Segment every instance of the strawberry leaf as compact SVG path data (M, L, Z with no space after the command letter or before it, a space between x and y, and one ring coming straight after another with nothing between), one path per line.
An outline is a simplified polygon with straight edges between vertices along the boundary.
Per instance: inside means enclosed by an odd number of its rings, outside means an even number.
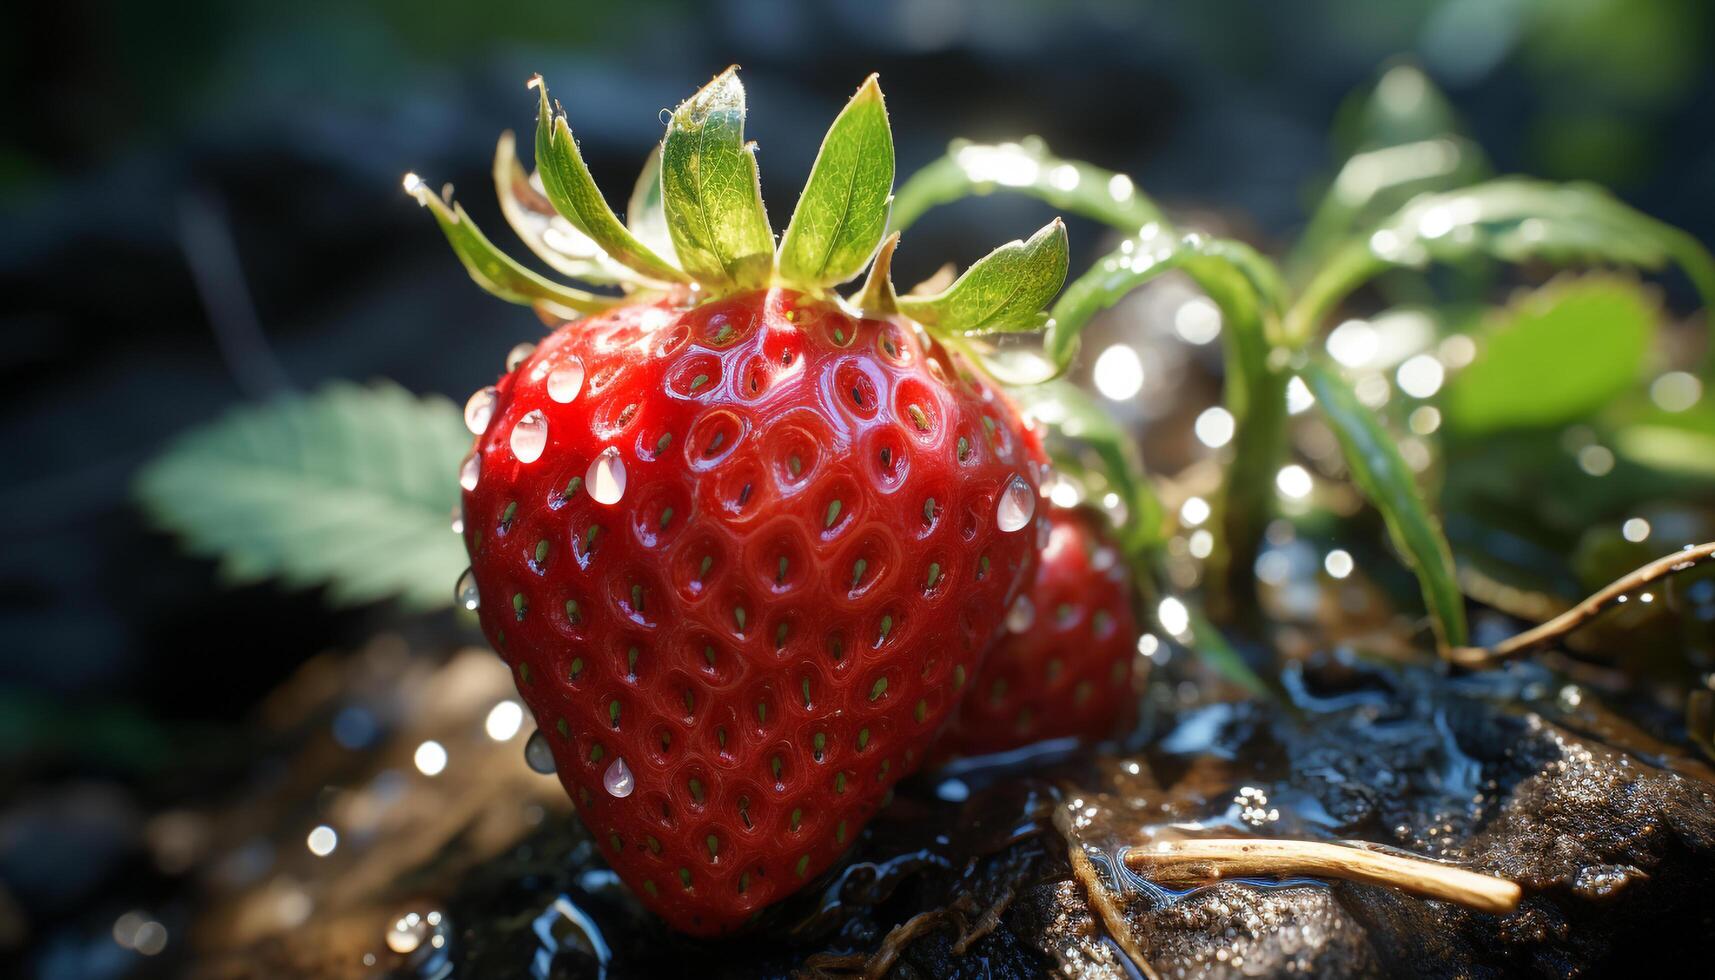
M1398 451L1396 439L1385 430L1378 416L1360 403L1351 387L1333 366L1313 361L1302 373L1320 411L1335 434L1355 485L1381 514L1396 547L1415 573L1440 644L1447 647L1461 647L1468 641L1462 593L1459 588L1450 549L1443 532L1425 502L1413 472Z
M964 335L1037 329L1047 321L1043 308L1063 286L1069 262L1065 224L1057 218L1026 241L1014 241L1001 246L969 267L948 289L930 296L901 296L897 302L901 312L938 333Z
M658 142L651 150L639 175L627 204L626 225L641 242L671 261L675 253L663 210L661 180L661 146Z
M530 179L516 157L514 135L506 130L498 141L493 168L493 175L502 212L513 229L535 255L557 272L570 278L601 284L632 283L638 280L634 272L612 261L596 243L557 212L553 205Z
M835 120L825 138L781 244L778 264L781 275L792 283L813 288L837 284L856 276L874 255L886 228L894 171L894 147L883 97L875 76L871 74Z
M1489 329L1478 335L1480 350L1474 361L1451 378L1441 399L1449 430L1466 437L1511 428L1548 428L1584 418L1638 383L1656 330L1657 308L1636 283L1605 274L1582 279L1553 281L1497 315Z
M1152 200L1138 190L1130 177L1089 164L1055 157L1039 138L1031 137L1016 143L980 144L962 140L952 142L946 155L913 174L901 187L895 199L890 230L905 230L931 208L970 197L1004 190L1042 199L1057 209L1099 221L1130 233L1151 222L1165 223L1164 215Z
M536 139L537 166L547 196L558 211L616 261L646 278L667 283L686 282L684 273L657 255L630 232L609 207L584 162L563 113L552 111L546 85L538 75L531 82L539 91L539 111Z
M1356 288L1385 270L1402 267L1421 269L1434 262L1455 262L1470 256L1486 254L1510 263L1538 259L1565 264L1618 264L1656 271L1673 261L1681 266L1708 306L1715 303L1715 259L1688 234L1632 209L1595 185L1576 183L1559 184L1516 177L1497 179L1457 191L1421 196L1379 225L1369 235L1334 252L1305 287L1286 322L1287 339L1298 345L1309 341L1328 314ZM1715 374L1714 357L1706 365Z
M414 174L408 174L404 181L405 191L430 210L460 260L476 283L491 294L509 302L538 307L564 319L574 319L583 314L602 311L621 302L620 298L599 295L556 284L527 269L497 249L456 203L450 207Z
M680 106L670 118L662 151L662 194L668 230L683 268L701 283L714 288L755 288L767 284L773 269L774 242L760 191L754 147L744 143L745 94L734 67L726 70Z
M470 440L455 406L439 397L420 398L386 382L367 387L337 381L316 393L238 409L179 438L144 468L135 485L136 497L155 525L179 535L190 552L218 559L224 578L237 585L276 577L292 587L326 586L329 601L346 606L397 596L413 608L430 609L450 605L453 583L466 562L460 538L448 531L448 516L459 500L454 475Z

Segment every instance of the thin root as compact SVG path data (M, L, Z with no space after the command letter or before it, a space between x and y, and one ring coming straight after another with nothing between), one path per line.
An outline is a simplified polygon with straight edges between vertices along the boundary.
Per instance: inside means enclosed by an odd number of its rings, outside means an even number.
M1109 934L1146 980L1159 980L1159 975L1138 945L1129 921L1103 884L1080 843L1071 832L1071 819L1067 807L1062 805L1055 811L1055 825L1065 839L1070 866L1074 876L1084 888L1091 907L1097 912Z
M1321 842L1240 838L1167 841L1125 852L1125 864L1165 886L1188 886L1238 876L1292 877L1307 876L1351 880L1389 887L1494 914L1505 914L1515 910L1523 894L1517 883L1421 858L1350 845Z
M1683 548L1628 573L1582 601L1572 608L1548 621L1491 647L1456 647L1443 652L1447 660L1460 666L1477 669L1490 667L1555 640L1577 629L1611 606L1623 602L1629 594L1667 576L1692 568L1715 557L1715 541Z

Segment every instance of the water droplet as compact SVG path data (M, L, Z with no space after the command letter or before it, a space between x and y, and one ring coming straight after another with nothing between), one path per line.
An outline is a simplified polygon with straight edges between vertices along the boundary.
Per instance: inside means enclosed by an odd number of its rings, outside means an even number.
M1001 495L997 507L997 521L1000 531L1008 533L1018 531L1028 524L1034 514L1036 505L1036 494L1027 482L1015 473Z
M415 951L429 934L431 927L420 913L411 912L394 921L387 931L385 941L389 949L396 953L403 955Z
M511 450L521 463L532 463L541 457L547 442L547 421L541 410L532 410L520 419L513 428L510 439Z
M569 403L579 394L585 378L585 371L580 361L575 358L569 358L565 363L554 370L547 378L547 390L550 398L557 403Z
M487 386L473 393L467 401L464 408L464 422L471 433L479 435L486 431L491 421L497 394L495 387Z
M505 360L505 370L509 373L513 371L536 350L536 344L528 342L523 342L514 346L508 353Z
M1009 631L1022 634L1033 625L1035 613L1034 606L1029 597L1020 595L1008 612L1006 619L1006 626Z
M586 473L585 484L592 499L601 504L610 505L617 503L625 493L627 481L626 468L617 448L610 446L602 451L591 463Z
M604 773L603 782L605 788L610 795L616 798L624 798L629 796L635 788L635 780L631 771L622 758L616 758Z
M548 739L541 730L537 730L531 734L525 744L524 751L525 760L530 769L542 775L553 775L556 771L556 765Z
M462 608L468 611L474 611L478 609L480 603L479 592L472 568L468 568L460 575L455 588L455 601Z
M453 534L458 535L463 535L465 528L465 523L462 504L455 505L450 514L450 527Z
M480 478L481 466L480 455L474 451L464 462L461 467L459 481L462 488L466 491L475 491Z

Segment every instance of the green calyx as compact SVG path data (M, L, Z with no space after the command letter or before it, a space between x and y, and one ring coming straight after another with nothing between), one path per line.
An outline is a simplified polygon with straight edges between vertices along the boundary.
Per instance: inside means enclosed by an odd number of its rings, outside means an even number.
M594 287L618 287L628 295L605 294L560 284L527 268L497 249L446 192L437 196L414 174L405 177L405 190L429 209L474 280L497 297L534 308L548 320L567 320L654 295L702 300L778 284L834 299L868 315L904 314L945 339L1041 328L1049 320L1043 311L1065 281L1068 263L1066 232L1058 218L1028 239L1001 246L936 295L899 297L891 284L890 261L897 234L887 237L895 172L893 138L877 77L869 76L832 123L778 246L761 197L754 148L744 140L745 94L735 68L728 68L672 112L663 140L650 155L621 220L597 188L562 110L538 75L528 82L538 95L534 176L517 160L514 136L502 135L494 159L494 180L504 216L538 259L561 275ZM831 291L869 268L870 272L859 291L843 301Z

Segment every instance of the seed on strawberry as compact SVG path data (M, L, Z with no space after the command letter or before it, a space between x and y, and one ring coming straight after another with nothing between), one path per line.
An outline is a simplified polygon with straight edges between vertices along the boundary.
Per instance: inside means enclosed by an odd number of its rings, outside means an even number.
M461 469L463 533L472 564L457 590L513 673L540 729L529 743L533 767L551 763L608 861L646 904L677 928L706 935L730 931L833 864L899 779L920 766L1032 572L1045 522L1036 508L1045 456L1008 398L966 354L966 334L1033 325L1065 275L1065 230L1056 222L1027 242L1003 246L939 296L896 298L887 274L894 238L883 244L893 151L879 90L871 78L835 122L778 250L756 191L755 162L742 138L743 92L729 70L677 110L623 225L603 201L540 81L536 181L527 178L504 137L495 164L503 208L537 255L563 273L623 286L625 296L600 296L552 283L503 256L454 206L409 177L406 188L431 209L473 278L503 298L531 304L558 327L538 345L513 348L502 377L466 403L476 447ZM872 264L869 281L852 304L830 290Z
M1132 587L1118 548L1100 525L1100 518L1087 510L1052 508L1048 513L1050 532L1030 586L1014 601L1005 618L1006 631L984 662L940 748L945 752L974 755L1004 751L1045 739L1067 737L1098 739L1112 735L1132 708L1131 676L1139 630L1132 606Z

